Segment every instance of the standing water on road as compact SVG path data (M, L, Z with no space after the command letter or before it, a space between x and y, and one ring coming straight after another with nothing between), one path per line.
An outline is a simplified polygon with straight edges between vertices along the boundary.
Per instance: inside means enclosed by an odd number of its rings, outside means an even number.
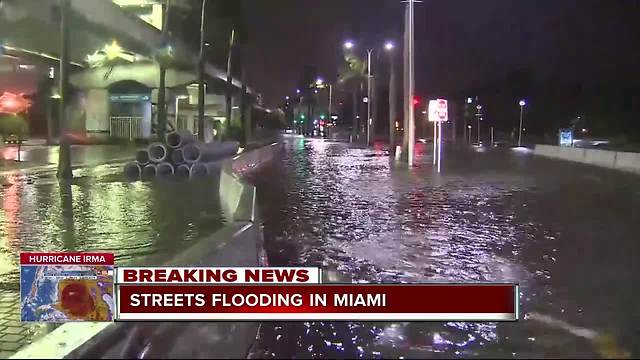
M2 308L0 314L0 347L15 350L20 346L32 341L32 331L39 331L38 327L19 323L19 253L27 251L97 251L115 253L117 265L137 264L159 265L202 237L212 233L224 225L220 208L218 188L216 180L182 182L178 181L126 182L122 174L123 163L112 163L74 170L75 179L71 182L58 182L53 171L34 173L13 172L0 178L0 304ZM11 333L5 336L5 325L20 330L20 334ZM11 343L5 342L5 338L11 338Z
M635 340L640 316L634 305L640 302L640 295L631 287L640 266L634 254L640 254L640 223L635 215L640 207L640 177L558 161L537 158L518 150L445 150L442 174L434 173L429 147L418 147L418 164L413 170L391 162L383 148L361 149L344 144L316 139L289 138L285 160L252 179L257 184L269 260L272 265L300 265L324 267L329 282L518 282L520 286L521 320L516 323L405 323L314 322L298 323L263 323L257 357L429 357L476 356L487 357L578 356L591 357L640 355L640 347Z

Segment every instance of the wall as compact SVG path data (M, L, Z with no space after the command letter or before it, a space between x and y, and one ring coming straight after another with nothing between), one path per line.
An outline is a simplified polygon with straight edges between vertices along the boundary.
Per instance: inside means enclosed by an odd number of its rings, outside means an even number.
M606 150L577 148L546 145L541 145L537 144L535 148L534 153L535 155L593 165L613 169L640 174L640 153L619 152Z
M87 91L86 112L86 128L87 132L109 132L109 104L108 91L104 89L92 89Z

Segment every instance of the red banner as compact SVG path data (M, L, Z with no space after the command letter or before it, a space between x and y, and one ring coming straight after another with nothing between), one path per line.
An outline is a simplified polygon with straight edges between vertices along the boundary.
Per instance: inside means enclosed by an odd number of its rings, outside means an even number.
M479 284L469 285L419 284L364 285L360 284L323 284L319 285L255 285L251 286L221 285L196 286L190 285L122 285L118 287L118 301L119 319L124 320L349 320L360 321L364 320L449 321L517 321L517 285L507 284Z
M20 253L20 264L23 265L114 265L114 255L111 253L82 253L58 252L54 253L36 252Z

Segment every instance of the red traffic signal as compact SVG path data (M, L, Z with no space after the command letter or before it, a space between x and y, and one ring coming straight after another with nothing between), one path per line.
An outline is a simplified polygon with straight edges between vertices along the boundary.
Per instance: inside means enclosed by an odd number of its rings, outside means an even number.
M415 96L414 95L413 101L413 105L416 106L420 104L420 100L419 97Z

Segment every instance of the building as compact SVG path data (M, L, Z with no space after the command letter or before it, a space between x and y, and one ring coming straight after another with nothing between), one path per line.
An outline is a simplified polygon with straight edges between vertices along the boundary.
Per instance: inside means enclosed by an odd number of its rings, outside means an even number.
M159 60L166 64L166 99L169 128L196 130L198 96L195 84L197 79L196 67L198 56L180 39L163 40L162 34L163 2L159 0L69 0L71 9L69 50L72 63L70 82L72 89L72 98L66 121L67 128L80 137L91 139L114 138L147 139L153 136L156 119L160 73ZM32 128L56 137L58 126L56 106L60 45L60 10L57 0L2 0L0 8L0 38L3 42L0 51L0 92L22 93L35 99L34 110L29 119L33 124ZM226 121L240 126L240 81L234 79L233 111L231 119L226 119L225 89L226 71L208 62L205 66L207 89L205 98L206 134L209 139ZM171 0L173 12L189 11L189 1ZM252 89L247 87L248 98L255 97ZM247 107L245 119L251 111Z

